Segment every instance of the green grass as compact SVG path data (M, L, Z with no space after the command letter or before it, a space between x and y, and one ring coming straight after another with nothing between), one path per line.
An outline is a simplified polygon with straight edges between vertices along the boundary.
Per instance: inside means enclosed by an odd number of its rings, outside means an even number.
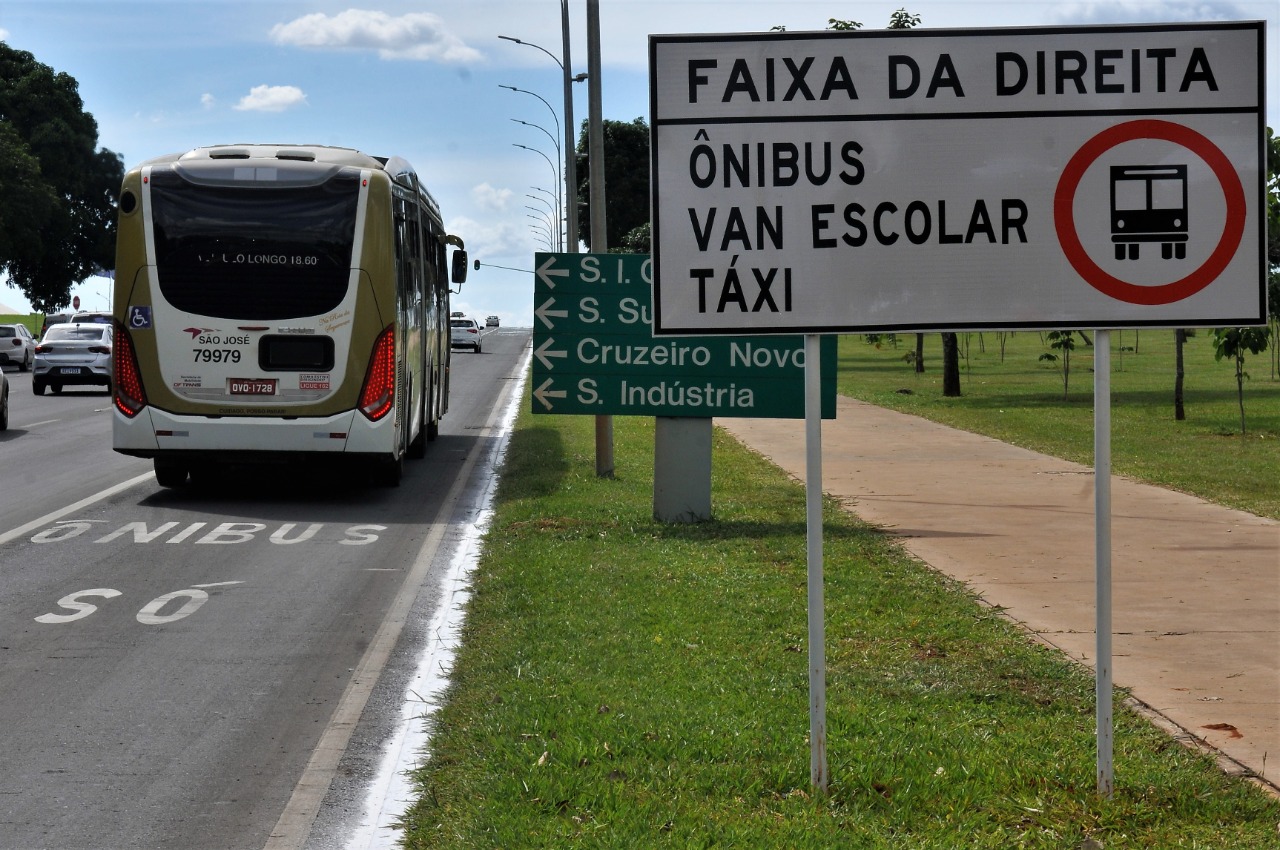
M24 324L38 339L44 318L42 314L20 315L0 315L0 324Z
M1112 471L1199 496L1210 501L1280 520L1280 382L1275 378L1269 352L1246 359L1245 370L1252 376L1244 385L1245 433L1242 437L1234 367L1230 361L1214 361L1210 331L1201 330L1184 345L1186 419L1179 423L1174 416L1174 332L1168 330L1112 331ZM1093 459L1093 351L1078 340L1072 356L1066 401L1060 364L1038 360L1049 349L1038 332L1022 332L1006 336L1003 363L996 333L961 335L962 397L944 398L941 387L941 335L925 335L925 374L918 375L904 357L915 348L915 335L900 335L897 347L885 343L874 347L862 336L847 336L840 339L838 385L839 393L1091 466Z
M1038 644L956 584L908 557L889 539L827 502L825 540L830 794L810 793L804 489L718 430L714 444L713 521L673 526L652 521L652 419L615 419L616 479L594 475L593 421L588 417L536 417L524 413L510 445L449 691L434 720L430 759L417 775L422 797L406 817L406 846L414 848L938 848L1076 848L1089 836L1108 848L1202 848L1251 850L1279 847L1280 803L1117 707L1114 797L1096 794L1092 675Z

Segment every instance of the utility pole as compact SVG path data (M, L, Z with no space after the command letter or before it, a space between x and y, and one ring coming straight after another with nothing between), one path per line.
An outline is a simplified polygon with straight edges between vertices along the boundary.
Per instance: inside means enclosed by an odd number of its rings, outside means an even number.
M608 252L605 211L606 195L603 142L599 10L599 0L587 0L588 70L589 104L589 165L590 171L591 253L604 253ZM613 416L602 415L596 417L596 468L598 477L612 478L615 470L613 442Z
M573 117L572 67L570 52L570 36L568 0L561 0L564 105L565 123L564 131L565 135L565 207L567 252L572 253L579 253L579 236L577 198L576 154L576 130Z

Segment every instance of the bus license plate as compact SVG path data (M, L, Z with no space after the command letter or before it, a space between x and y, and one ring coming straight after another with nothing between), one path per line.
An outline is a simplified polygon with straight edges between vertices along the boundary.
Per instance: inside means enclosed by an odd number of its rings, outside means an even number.
M234 378L229 380L229 395L276 395L277 379L240 379Z

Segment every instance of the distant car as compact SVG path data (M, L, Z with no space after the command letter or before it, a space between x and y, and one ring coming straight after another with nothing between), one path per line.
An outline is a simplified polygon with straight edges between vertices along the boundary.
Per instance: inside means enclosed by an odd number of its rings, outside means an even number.
M450 318L451 330L451 346L457 348L472 348L475 353L481 353L482 348L481 329L477 321L467 318Z
M9 385L7 377L0 370L0 432L8 430L9 412Z
M71 318L72 313L57 313L53 314L46 314L40 332L40 337L42 338L50 326L69 322Z
M17 365L20 371L28 371L32 369L35 353L36 341L24 324L2 324L0 328L0 364L8 363Z
M42 395L47 385L56 395L67 385L99 385L111 389L112 349L112 326L98 323L67 323L51 326L40 343L36 346L32 385L35 395Z
M495 315L491 315L486 318L486 327L499 327L499 317Z
M71 323L83 323L112 324L113 318L111 312L86 311L76 313L67 321Z

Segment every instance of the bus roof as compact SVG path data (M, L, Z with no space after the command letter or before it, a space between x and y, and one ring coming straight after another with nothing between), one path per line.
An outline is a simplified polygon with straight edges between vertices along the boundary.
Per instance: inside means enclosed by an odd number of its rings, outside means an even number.
M180 169L191 176L204 172L202 165L233 165L240 163L269 161L277 169L298 170L321 166L330 172L342 167L364 168L383 171L395 182L420 195L438 218L439 214L438 203L423 186L412 166L404 158L371 156L355 149L323 145L242 143L235 144L203 146L184 152L159 156L140 163L137 167L177 164Z
M384 160L363 153L355 149L320 145L240 143L234 144L203 146L187 151L164 155L142 162L140 166L164 164L179 161L204 160L230 160L263 159L283 161L310 162L365 168L382 169Z

